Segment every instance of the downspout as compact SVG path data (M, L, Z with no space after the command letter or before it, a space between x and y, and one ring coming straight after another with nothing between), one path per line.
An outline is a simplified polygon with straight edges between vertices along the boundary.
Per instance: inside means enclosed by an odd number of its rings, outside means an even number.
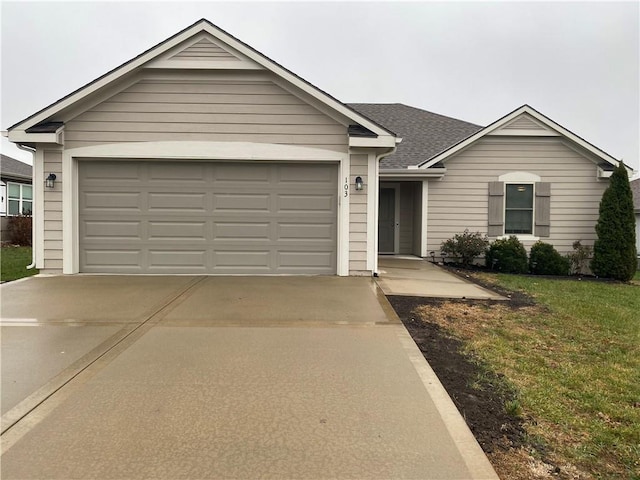
M36 250L35 246L36 230L36 223L34 220L33 212L35 212L35 208L32 208L32 263L25 268L28 270L35 268L36 262ZM17 148L28 152L32 154L32 161L33 169L35 172L35 149L16 143ZM32 205L36 205L36 189L35 186L32 190Z
M397 144L400 143L401 139L396 139L396 146L393 147L387 152L375 156L376 169L375 202L374 201L375 208L375 212L374 216L375 220L375 234L374 239L375 251L373 277L379 277L378 268L378 244L379 212L379 165L381 160L386 157L395 153L397 149Z

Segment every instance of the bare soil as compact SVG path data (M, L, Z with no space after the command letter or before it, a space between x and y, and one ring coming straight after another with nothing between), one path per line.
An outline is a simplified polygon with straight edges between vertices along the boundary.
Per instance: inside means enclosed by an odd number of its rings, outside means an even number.
M509 302L439 299L419 297L395 296L387 297L398 315L445 388L502 480L582 479L590 477L568 466L554 464L544 447L526 433L526 424L536 420L522 417L518 409L517 394L504 377L492 371L478 359L464 350L464 338L469 337L485 315L500 316L504 310L516 309L523 311L538 309L533 299L521 293L498 289L493 285L482 285L510 298ZM453 322L456 326L455 335L450 327Z

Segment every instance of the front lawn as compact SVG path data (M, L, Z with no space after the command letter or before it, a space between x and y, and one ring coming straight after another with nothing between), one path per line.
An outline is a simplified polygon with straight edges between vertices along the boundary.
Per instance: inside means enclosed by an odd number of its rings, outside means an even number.
M26 266L32 263L32 252L31 247L6 246L0 249L0 280L4 282L34 275L38 273L38 270L34 269L27 270Z
M480 281L523 294L534 300L516 305L505 303L445 301L437 305L427 303L414 309L414 315L424 322L437 325L453 336L463 341L463 351L480 361L488 370L504 376L518 396L505 405L505 410L520 413L524 421L525 435L524 447L506 459L489 456L502 478L539 478L533 470L537 466L529 460L515 462L524 453L533 460L542 460L555 469L547 473L557 478L599 478L640 479L640 285L581 280L557 280L537 277L478 273L474 274Z

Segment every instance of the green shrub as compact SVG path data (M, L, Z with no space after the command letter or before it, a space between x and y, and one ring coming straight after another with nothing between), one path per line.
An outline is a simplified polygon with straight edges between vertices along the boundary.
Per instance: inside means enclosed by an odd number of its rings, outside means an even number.
M454 258L460 263L465 266L470 266L475 258L483 254L489 244L487 237L479 232L471 233L467 229L461 234L457 234L452 238L441 243L441 251L444 256L449 256Z
M570 268L570 262L568 258L564 257L550 244L538 240L531 248L529 259L529 268L532 273L542 275L568 275Z
M7 224L8 239L11 244L22 246L31 246L32 242L32 216L20 214L9 218Z
M571 269L571 273L578 275L587 273L588 261L592 258L593 248L589 245L582 245L579 239L572 244L573 252L567 254L567 257L570 262Z
M599 217L596 227L597 239L594 245L594 255L591 264L591 268L594 274L600 277L611 278L623 281L627 281L634 277L637 266L635 238L635 224L633 199L626 168L621 161L611 175L609 185L602 197L599 208Z
M528 262L526 250L523 245L516 236L512 235L506 239L497 239L490 245L486 253L486 264L489 268L505 273L528 273Z

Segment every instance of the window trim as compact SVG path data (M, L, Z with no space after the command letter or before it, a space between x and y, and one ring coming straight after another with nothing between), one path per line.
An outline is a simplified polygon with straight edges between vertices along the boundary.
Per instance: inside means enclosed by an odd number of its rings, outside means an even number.
M24 208L24 204L25 200L23 195L23 187L27 186L31 188L31 199L26 200L26 201L31 203L30 215L33 215L33 185L29 183L6 182L6 216L9 217L17 216L23 214ZM19 187L19 197L12 197L10 193L10 185L15 185ZM10 202L18 200L18 214L10 213Z
M502 216L503 220L502 231L502 235L496 238L505 239L515 235L519 240L532 241L536 241L541 238L535 234L536 230L536 184L542 182L541 177L533 173L520 171L516 171L514 172L509 172L499 176L498 181L503 182L503 197ZM508 184L533 184L532 201L533 206L532 211L532 225L531 234L506 234L506 188Z

